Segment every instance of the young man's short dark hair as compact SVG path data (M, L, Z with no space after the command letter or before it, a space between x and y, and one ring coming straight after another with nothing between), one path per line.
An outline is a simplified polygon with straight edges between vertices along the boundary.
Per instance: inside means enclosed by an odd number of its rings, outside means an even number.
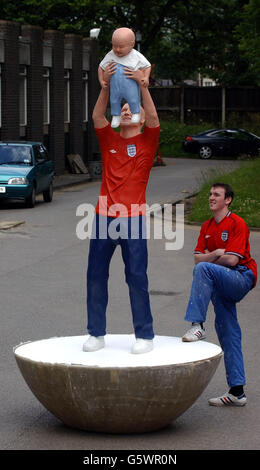
M225 191L225 198L231 197L232 199L231 203L232 202L234 197L234 192L232 188L229 184L224 183L220 183L216 182L217 183L212 184L212 187L222 187Z

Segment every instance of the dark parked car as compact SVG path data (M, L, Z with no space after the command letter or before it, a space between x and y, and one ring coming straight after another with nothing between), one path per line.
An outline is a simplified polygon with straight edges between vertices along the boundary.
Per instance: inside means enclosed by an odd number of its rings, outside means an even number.
M205 131L195 135L187 135L183 143L183 148L186 152L199 154L200 158L207 159L211 158L213 156L237 156L240 154L245 154L258 155L260 150L260 137L253 134L242 129L236 129L227 128L223 129L213 129Z
M44 201L52 202L53 190L54 165L46 149L41 142L24 142L20 141L16 142L0 142L0 199L6 198L10 199L24 199L28 207L34 207L36 195L43 192Z

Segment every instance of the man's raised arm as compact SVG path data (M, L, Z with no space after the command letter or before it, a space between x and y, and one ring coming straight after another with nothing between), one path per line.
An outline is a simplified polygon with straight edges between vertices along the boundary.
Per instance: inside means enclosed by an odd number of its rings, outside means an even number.
M109 86L110 78L115 72L116 66L115 64L111 62L106 68L104 74L104 79L107 84L107 86L102 88L94 108L93 111L92 116L94 123L94 127L97 128L101 128L105 127L108 123L108 122L105 116L106 111L109 97Z
M105 116L109 95L109 88L102 88L94 108L93 111L92 116L95 128L102 128L106 126L107 126L108 122Z
M140 86L142 98L143 106L145 113L145 125L150 128L153 128L159 126L159 120L155 106L153 100L149 91L148 87Z
M143 86L142 82L143 74L141 70L137 70L135 71L129 68L125 67L125 74L127 78L131 78L137 81L139 85L141 91L143 106L145 113L145 122L146 126L151 128L159 126L159 120L155 106L149 91L148 87Z

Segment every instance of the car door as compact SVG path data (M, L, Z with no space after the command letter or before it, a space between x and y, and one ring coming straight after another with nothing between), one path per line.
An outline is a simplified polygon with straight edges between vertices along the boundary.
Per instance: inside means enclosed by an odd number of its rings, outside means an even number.
M42 192L48 188L53 177L52 163L45 148L42 144L36 144L33 149L34 153L35 161L35 175L37 186L37 193Z
M212 146L214 154L217 155L227 155L230 151L230 143L229 139L225 130L220 130L213 132L210 136L209 144Z
M229 141L230 155L238 155L245 152L245 147L246 149L245 143L246 142L242 139L238 130L228 130L227 132L227 136Z
M45 148L43 144L39 144L39 151L41 155L44 175L44 185L43 190L46 190L50 185L54 177L54 164L50 157L48 152L46 148Z
M257 155L257 147L256 142L253 135L246 132L247 131L239 130L238 133L237 138L239 145L239 153L246 153L244 154L256 153Z

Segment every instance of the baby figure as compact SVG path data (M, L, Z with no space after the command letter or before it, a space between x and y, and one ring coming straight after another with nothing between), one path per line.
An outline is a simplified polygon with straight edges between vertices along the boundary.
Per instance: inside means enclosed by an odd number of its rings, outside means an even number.
M110 63L116 64L114 71L110 79L110 101L112 120L111 127L115 128L120 125L121 106L121 102L124 97L130 107L132 115L131 122L137 124L140 120L140 111L139 88L137 82L133 79L126 77L125 67L135 71L141 69L143 74L142 83L143 86L148 86L151 67L150 63L141 53L134 49L135 41L135 34L130 28L120 28L115 30L112 36L112 49L99 64L98 73L99 80L102 87L106 88L108 85L105 79L105 69Z

